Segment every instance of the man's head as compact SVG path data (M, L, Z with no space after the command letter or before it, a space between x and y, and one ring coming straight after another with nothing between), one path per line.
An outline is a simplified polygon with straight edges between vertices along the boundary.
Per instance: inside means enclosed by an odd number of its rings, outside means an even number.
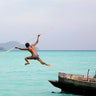
M31 45L29 43L25 43L25 46L28 47Z

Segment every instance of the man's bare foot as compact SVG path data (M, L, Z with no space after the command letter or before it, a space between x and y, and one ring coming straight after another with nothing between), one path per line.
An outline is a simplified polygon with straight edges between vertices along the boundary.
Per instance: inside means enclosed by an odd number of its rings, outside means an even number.
M46 64L46 66L51 66L51 64Z
M26 63L24 64L26 65L31 64L28 62Z

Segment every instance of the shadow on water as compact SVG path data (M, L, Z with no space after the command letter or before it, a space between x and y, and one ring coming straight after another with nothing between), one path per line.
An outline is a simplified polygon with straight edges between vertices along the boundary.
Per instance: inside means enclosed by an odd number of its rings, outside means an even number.
M50 93L55 94L59 94L63 96L84 96L86 95L81 95L77 94L79 95L75 94L74 94L66 92L55 92L53 91Z
M50 93L55 94L60 94L64 96L70 96L68 95L72 96L96 96L93 94L84 94L82 95L82 93L77 93L75 90L75 93L69 92L65 91L67 92L55 92L53 91Z

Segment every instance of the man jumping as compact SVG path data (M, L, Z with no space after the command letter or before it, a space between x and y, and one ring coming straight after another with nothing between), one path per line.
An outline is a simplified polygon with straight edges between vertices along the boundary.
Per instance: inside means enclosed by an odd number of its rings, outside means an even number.
M50 64L48 64L42 61L39 56L35 47L39 41L40 34L39 36L38 34L36 42L31 45L29 43L25 43L26 48L22 48L16 47L14 48L21 50L27 50L33 55L31 56L25 57L25 61L26 61L25 65L26 65L30 64L29 60L32 59L33 60L37 60L42 64L48 66L50 66Z

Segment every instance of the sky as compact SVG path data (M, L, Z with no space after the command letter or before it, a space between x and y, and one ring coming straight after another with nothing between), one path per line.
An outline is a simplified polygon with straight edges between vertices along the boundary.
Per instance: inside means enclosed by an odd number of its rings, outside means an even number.
M37 34L41 34L40 40L38 45L37 46L39 49L44 50L96 50L96 0L0 0L0 43L12 41L17 41L21 43L29 41L28 42L32 43L35 42Z

